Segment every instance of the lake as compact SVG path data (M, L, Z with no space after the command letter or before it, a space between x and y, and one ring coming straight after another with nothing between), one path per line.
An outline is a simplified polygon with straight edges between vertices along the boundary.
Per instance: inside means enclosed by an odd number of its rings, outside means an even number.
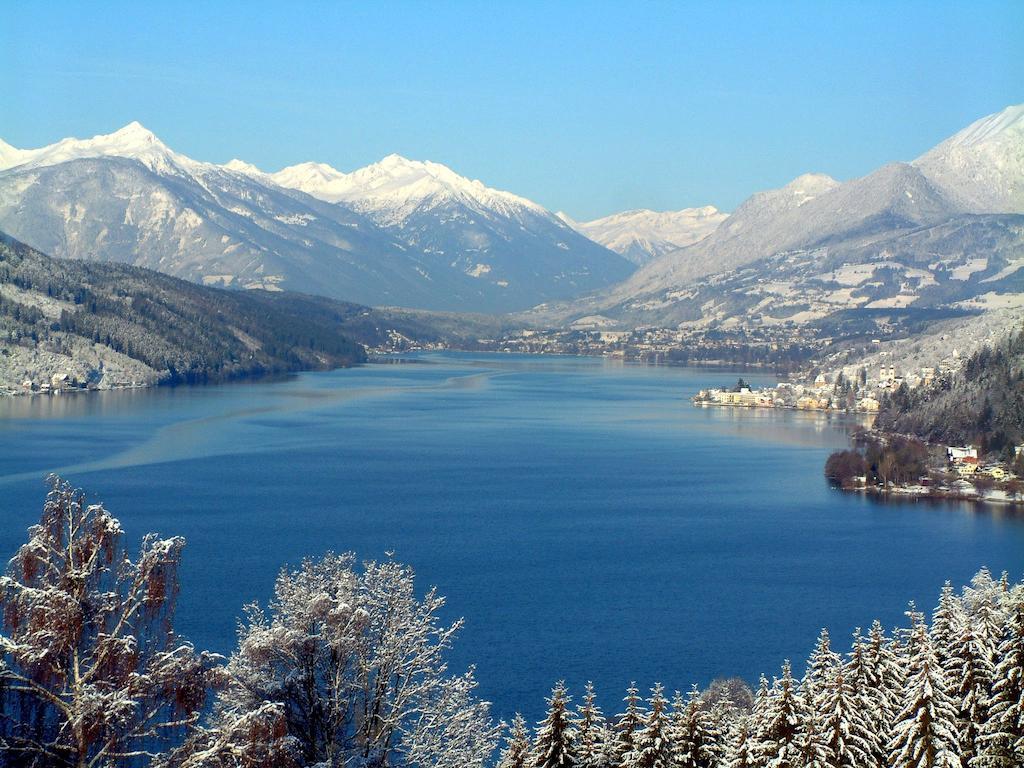
M243 603L268 599L279 567L331 549L375 560L390 552L416 569L421 592L433 584L448 598L447 617L467 620L451 657L454 669L475 663L482 693L503 718L518 710L537 720L552 682L564 677L578 694L584 680L593 679L606 712L616 712L628 681L685 689L720 676L772 674L787 656L801 664L825 624L843 647L850 632L877 617L890 627L913 599L930 612L945 578L960 586L983 564L1019 579L1024 565L1024 520L1007 512L952 504L881 503L829 490L821 472L827 453L848 443L842 422L819 414L694 408L688 400L698 389L734 383L736 373L630 365L596 359L424 352L407 364L383 364L246 384L0 400L0 558L11 557L42 508L45 473L58 471L105 503L135 541L148 531L187 537L178 630L199 647L229 653ZM742 374L759 385L771 377Z

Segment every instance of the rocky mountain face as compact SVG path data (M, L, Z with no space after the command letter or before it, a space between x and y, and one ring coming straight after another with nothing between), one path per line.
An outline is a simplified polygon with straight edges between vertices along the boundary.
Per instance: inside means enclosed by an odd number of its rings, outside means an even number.
M205 284L229 287L299 290L376 305L400 305L442 310L499 312L525 308L542 301L568 298L618 282L633 270L627 260L587 239L532 202L464 179L443 166L392 157L349 175L320 164L303 164L270 175L238 159L224 165L199 162L173 151L135 122L115 133L86 140L68 139L38 150L19 150L0 142L0 228L26 243L58 256L137 264Z
M557 214L560 219L590 239L620 254L633 263L642 265L660 256L693 244L709 236L729 215L711 206L661 212L644 209L627 211L585 222L577 222L563 212Z
M1024 183L1022 107L1012 107L970 126L912 163L891 163L864 177L842 183L821 174L803 175L781 189L752 195L710 235L697 243L654 259L620 285L572 302L539 306L525 318L536 323L699 324L706 325L816 321L836 311L929 308L1018 302L1022 291L1018 271L1024 258L1024 231L1021 226L1024 204L1018 195Z

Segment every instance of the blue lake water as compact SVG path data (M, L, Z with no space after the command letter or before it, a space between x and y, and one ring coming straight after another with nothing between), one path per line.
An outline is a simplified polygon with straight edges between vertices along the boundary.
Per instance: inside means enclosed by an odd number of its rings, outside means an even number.
M784 658L804 659L824 624L840 642L858 625L898 622L911 598L930 611L945 578L962 585L983 564L1019 579L1024 568L1024 520L999 510L918 503L882 504L829 490L820 471L827 453L847 443L842 423L814 414L693 408L688 399L700 388L735 382L736 373L623 365L595 359L423 353L415 364L377 365L274 382L0 401L0 558L10 558L41 510L46 472L59 471L107 505L135 540L148 531L187 537L178 630L200 647L228 653L243 603L267 599L280 566L329 549L380 559L389 551L416 568L421 589L435 584L448 599L447 617L467 620L451 657L455 669L476 663L481 692L504 718L517 709L536 719L552 682L563 677L576 689L592 678L608 711L614 711L629 680L683 689L725 675L772 674Z

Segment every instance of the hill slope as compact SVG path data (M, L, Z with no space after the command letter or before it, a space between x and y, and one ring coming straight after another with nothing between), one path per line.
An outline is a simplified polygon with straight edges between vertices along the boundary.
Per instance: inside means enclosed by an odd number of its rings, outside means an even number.
M365 361L364 348L341 332L337 313L357 314L365 308L335 303L325 308L311 298L281 293L268 300L264 292L227 291L197 285L138 267L54 259L0 233L0 391L19 391L26 380L38 385L48 384L54 374L67 374L79 383L107 387L164 383L217 381L276 372L339 367Z

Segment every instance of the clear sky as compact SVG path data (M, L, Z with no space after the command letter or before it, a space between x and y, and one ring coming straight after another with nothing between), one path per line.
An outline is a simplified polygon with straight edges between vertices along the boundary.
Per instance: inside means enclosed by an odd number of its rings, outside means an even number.
M443 162L457 171L584 219L638 206L663 209L712 204L729 211L755 190L778 186L803 172L818 171L843 179L861 175L888 161L911 159L976 118L1024 100L1024 2L739 2L699 3L447 2L303 3L281 2L33 2L0 0L0 137L18 147L36 147L69 135L92 136L138 119L176 150L202 160L224 162L236 156L270 170L312 158L348 171L392 153Z

